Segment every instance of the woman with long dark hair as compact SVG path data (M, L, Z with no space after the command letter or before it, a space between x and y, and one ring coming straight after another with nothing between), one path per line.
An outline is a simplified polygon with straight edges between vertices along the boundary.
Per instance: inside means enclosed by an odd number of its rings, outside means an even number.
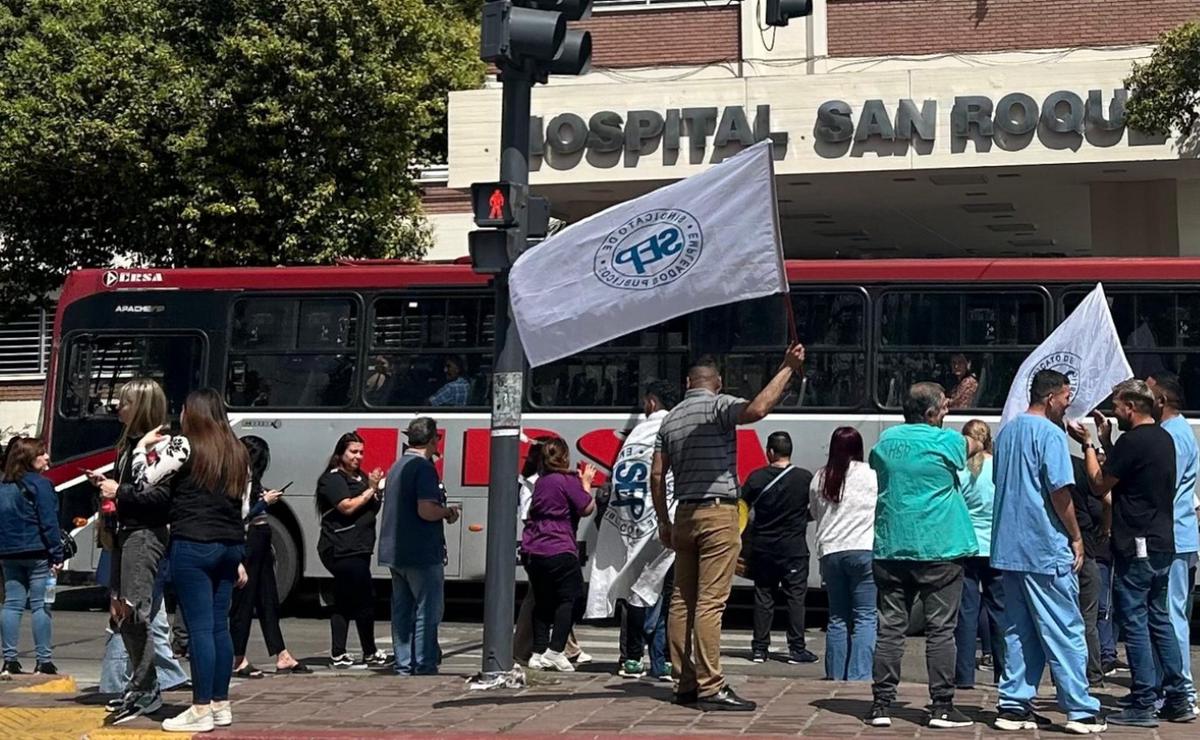
M985 623L990 631L991 665L994 680L998 681L1002 672L1003 658L1003 631L998 620L1003 611L1003 602L1001 572L990 566L990 549L995 491L992 460L993 440L989 426L980 419L967 421L962 430L963 435L979 442L982 449L967 459L967 468L959 473L960 485L971 519L979 549L978 554L963 561L963 577L959 616L955 632L956 654L955 687L967 689L974 687L976 668L976 643L981 631L981 614L986 613L988 618Z
M810 490L810 508L817 526L817 548L822 577L828 594L829 608L825 661L825 678L833 680L866 681L871 680L876 634L876 589L872 572L876 499L878 492L876 474L863 460L863 441L857 430L851 427L839 427L832 433L827 464L814 475Z
M346 650L349 622L355 623L363 654L362 661L369 667L387 666L388 657L375 646L373 614L374 598L371 562L376 540L376 520L380 509L379 485L384 473L378 469L365 476L360 469L365 447L362 438L354 432L347 432L339 438L323 473L317 482L316 503L320 519L320 533L317 549L321 561L333 576L334 603L331 618L331 659L334 668L350 668L355 662Z
M522 538L521 553L534 595L533 618L533 646L529 664L531 668L569 672L575 669L564 652L574 622L582 608L583 581L576 538L579 519L594 512L595 503L589 491L597 470L588 463L577 473L571 470L569 449L565 441L556 437L543 441L541 458Z
M131 500L142 502L166 496L169 502L170 541L167 554L182 613L190 636L189 650L193 687L192 706L162 723L163 730L178 732L204 732L233 723L228 694L232 671L233 650L228 617L234 587L245 583L245 570L241 567L245 540L243 517L248 505L249 470L247 453L229 425L225 403L218 392L208 387L190 393L181 414L182 435L167 437L160 428L149 431L136 445L133 455ZM152 447L158 454L151 460L147 453Z
M0 641L3 653L2 677L22 673L22 667L17 659L20 625L27 603L32 616L36 661L35 674L56 674L57 670L52 661L52 624L50 603L46 600L48 580L61 569L64 557L58 523L58 499L52 484L42 475L49 463L45 445L39 438L19 437L9 443L3 464L3 479L0 483L0 568L4 581L4 601L0 624Z
M270 464L269 444L259 436L247 436L240 439L248 453L251 478L249 498L246 557L243 563L248 577L246 585L234 594L229 624L234 645L234 675L243 678L262 678L264 674L245 659L253 616L256 612L269 655L276 657L276 673L308 674L312 671L291 656L286 647L279 623L279 599L274 570L275 562L272 546L272 533L267 514L268 509L283 496L282 490L265 490L262 478Z

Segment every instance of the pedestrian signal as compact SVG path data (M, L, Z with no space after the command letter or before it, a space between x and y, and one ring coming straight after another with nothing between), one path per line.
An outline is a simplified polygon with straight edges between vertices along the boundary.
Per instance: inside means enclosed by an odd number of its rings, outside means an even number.
M524 202L525 188L514 183L506 182L495 182L493 183L476 183L472 185L472 196L474 219L476 226L506 228L517 225L519 213Z

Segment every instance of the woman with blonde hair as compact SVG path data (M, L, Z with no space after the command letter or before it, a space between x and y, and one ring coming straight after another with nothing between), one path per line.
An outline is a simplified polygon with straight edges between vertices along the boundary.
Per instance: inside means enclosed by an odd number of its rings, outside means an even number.
M959 617L955 633L957 657L955 683L958 688L974 688L976 665L976 648L981 610L986 607L993 655L993 677L997 682L1002 671L1003 651L1003 637L999 621L1003 608L1000 572L990 566L990 550L995 490L993 479L993 441L990 427L981 420L973 419L964 424L963 435L980 443L981 450L967 459L967 468L960 473L960 488L966 501L979 549L977 555L964 560L964 573Z
M125 382L118 395L118 417L123 424L114 470L115 480L93 473L89 477L105 499L118 499L114 531L109 523L114 517L104 516L100 519L101 542L110 553L109 577L111 628L122 640L131 671L122 696L110 704L110 724L120 724L156 711L163 705L156 661L153 624L161 597L156 591L160 565L166 553L168 538L168 510L165 496L132 499L134 455L139 439L167 424L168 409L166 397L160 385L152 379L141 378ZM172 659L163 667L176 684L184 677L178 664ZM118 650L106 651L110 670L115 662L123 675L125 667Z
M233 666L233 646L229 628L229 613L234 584L244 585L247 576L241 565L245 543L244 516L247 511L250 474L248 453L229 425L225 404L219 392L208 388L189 393L181 414L182 435L166 436L161 428L149 431L138 443L133 452L133 479L130 494L117 499L119 506L131 501L166 500L171 536L168 557L181 608L190 636L189 654L192 671L193 694L192 705L178 716L162 721L164 731L202 733L233 722L228 696ZM150 449L158 453L151 460Z

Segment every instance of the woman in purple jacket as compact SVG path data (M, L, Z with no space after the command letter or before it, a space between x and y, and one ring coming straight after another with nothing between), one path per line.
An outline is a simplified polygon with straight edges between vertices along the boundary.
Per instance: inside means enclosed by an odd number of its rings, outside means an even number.
M543 442L538 478L534 488L521 544L522 559L534 594L533 653L529 661L529 668L569 672L575 669L563 652L579 608L582 604L583 582L576 538L579 519L594 512L595 503L589 491L597 470L589 464L582 465L578 474L571 469L569 449L562 438L552 438Z

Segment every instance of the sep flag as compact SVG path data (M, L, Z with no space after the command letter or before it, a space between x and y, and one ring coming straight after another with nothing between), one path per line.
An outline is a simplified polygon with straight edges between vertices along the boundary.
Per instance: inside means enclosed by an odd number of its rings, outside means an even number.
M787 291L776 206L771 142L766 139L703 172L605 210L567 228L521 255L510 272L512 311L531 366L536 367L694 310Z
M598 526L596 549L591 559L585 619L612 617L617 600L623 599L637 606L652 607L659 601L667 572L674 563L674 552L665 548L658 538L658 519L651 499L649 482L655 443L660 427L668 412L660 409L635 427L625 439L613 465L609 503ZM666 482L669 512L674 512L673 479L668 471Z
M1052 369L1064 373L1071 381L1071 402L1066 417L1069 422L1078 420L1088 414L1109 395L1114 385L1133 376L1115 327L1102 285L1098 285L1021 365L1010 389L1001 420L1001 426L1025 411L1029 404L1029 391L1034 373L1044 369Z

